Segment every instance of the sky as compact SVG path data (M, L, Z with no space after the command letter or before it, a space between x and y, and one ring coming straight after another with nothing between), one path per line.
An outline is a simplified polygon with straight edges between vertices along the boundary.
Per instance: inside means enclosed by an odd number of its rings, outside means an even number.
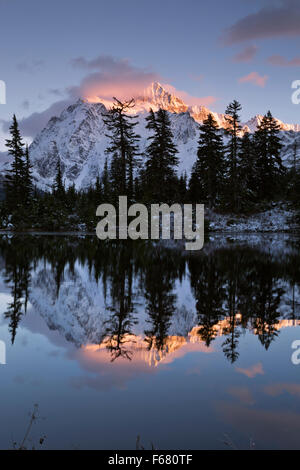
M122 98L139 93L154 80L167 85L189 104L204 104L213 111L223 112L230 101L237 98L242 104L242 120L246 121L256 114L264 114L270 109L274 116L288 123L300 123L299 106L292 103L292 81L300 79L300 0L226 0L203 1L195 0L109 0L0 0L1 26L0 30L1 46L0 79L6 83L6 104L0 104L0 150L4 150L4 140L12 115L16 113L25 139L30 142L53 115L57 115L69 104L81 97L91 99L115 96Z

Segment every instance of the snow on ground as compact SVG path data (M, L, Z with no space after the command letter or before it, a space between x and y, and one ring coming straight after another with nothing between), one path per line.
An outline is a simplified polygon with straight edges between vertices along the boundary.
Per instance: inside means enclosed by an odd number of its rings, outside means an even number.
M276 206L274 206L270 209L248 216L228 214L218 214L212 211L207 210L205 217L208 222L209 220L209 231L218 231L234 233L243 232L274 232L295 231L298 227L291 221L295 214L292 210L289 209L283 204Z

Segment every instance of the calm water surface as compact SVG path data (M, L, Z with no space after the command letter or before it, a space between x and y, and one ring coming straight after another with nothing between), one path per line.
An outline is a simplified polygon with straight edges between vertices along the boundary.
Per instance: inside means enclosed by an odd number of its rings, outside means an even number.
M35 444L41 435L46 435L45 449L134 449L138 434L145 448L150 448L150 441L158 449L224 449L225 433L239 449L248 448L251 438L259 449L300 448L300 367L291 363L292 342L300 339L300 242L287 236L251 236L235 240L219 236L207 243L201 252L192 254L180 249L140 243L104 243L93 237L28 235L10 237L4 234L0 239L0 339L6 343L7 365L0 365L1 402L0 448L12 448L12 440L21 441L28 423L28 413L37 402L40 418L33 428L31 443Z

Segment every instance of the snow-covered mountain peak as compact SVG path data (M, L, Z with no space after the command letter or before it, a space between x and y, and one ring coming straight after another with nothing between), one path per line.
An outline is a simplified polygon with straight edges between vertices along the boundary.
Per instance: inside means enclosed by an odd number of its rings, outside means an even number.
M255 116L244 124L244 126L248 127L248 131L252 133L256 131L257 127L261 124L263 117L264 116L260 114L256 114ZM299 132L300 130L300 125L298 124L289 124L285 123L278 119L276 119L276 121L282 131L290 131Z
M146 89L141 97L137 98L136 102L137 108L142 103L147 103L157 108L161 108L169 111L179 113L188 111L188 106L179 98L169 92L158 82L154 82Z
M106 126L103 120L103 116L111 106L112 102L91 102L79 98L75 103L67 107L60 115L51 119L43 130L36 137L30 147L30 154L34 169L33 174L38 186L43 190L51 188L55 177L57 160L60 160L63 176L67 187L74 183L78 189L87 187L95 182L97 176L101 175L106 157L105 150L109 144ZM188 106L184 101L168 91L165 87L158 82L154 82L144 91L143 95L136 98L136 106L130 111L137 116L138 124L136 130L141 137L139 150L143 153L148 142L149 132L145 127L145 118L151 107L155 112L161 107L169 112L174 138L179 154L178 174L185 172L189 174L197 154L197 143L199 136L199 125L211 113L221 128L226 128L227 124L224 114L212 112L204 106ZM284 144L283 157L290 161L294 142L298 137L300 125L285 124L277 120L282 130ZM243 125L243 131L254 132L262 119L262 115L257 115Z

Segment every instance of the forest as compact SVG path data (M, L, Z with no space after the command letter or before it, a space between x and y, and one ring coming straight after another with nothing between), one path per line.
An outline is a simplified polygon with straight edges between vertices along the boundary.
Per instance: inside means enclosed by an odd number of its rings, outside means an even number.
M252 214L270 208L272 204L284 201L295 211L294 222L299 220L300 173L296 164L297 147L294 148L294 163L291 168L286 168L282 162L281 153L280 128L269 110L264 117L254 133L242 132L240 113L242 108L239 102L233 100L225 110L226 129L219 129L211 113L199 127L199 136L197 153L191 175L177 173L178 152L174 141L168 112L160 108L156 113L151 109L146 119L149 135L147 148L142 154L139 147L140 136L134 131L137 121L132 111L135 105L133 100L123 102L115 98L113 106L103 118L111 144L105 149L106 159L102 173L85 189L77 190L74 184L66 188L58 154L56 164L56 172L51 191L40 191L32 175L32 165L29 147L24 145L17 119L14 115L6 145L11 161L10 169L3 174L5 197L0 206L0 227L7 230L94 231L97 224L96 209L100 203L117 203L119 195L126 195L129 204L137 202L149 205L153 203L205 204L206 208L222 214Z

